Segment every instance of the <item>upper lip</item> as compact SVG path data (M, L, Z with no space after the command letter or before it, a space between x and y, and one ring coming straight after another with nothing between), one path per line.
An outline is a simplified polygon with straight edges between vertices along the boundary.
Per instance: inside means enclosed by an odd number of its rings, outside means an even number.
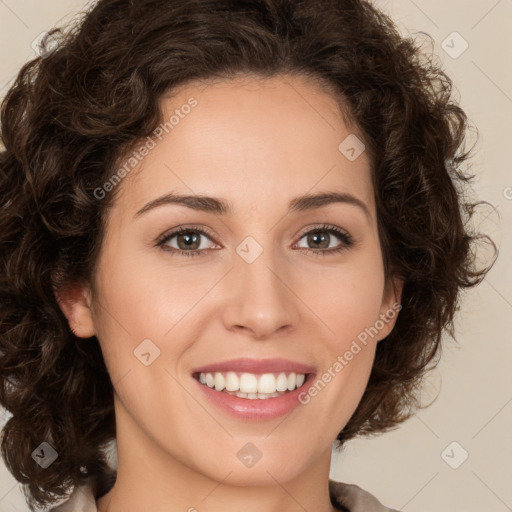
M267 359L237 358L213 363L194 369L192 373L201 373L229 371L234 371L260 374L261 373L294 372L298 374L306 374L315 372L315 368L309 365L279 358Z

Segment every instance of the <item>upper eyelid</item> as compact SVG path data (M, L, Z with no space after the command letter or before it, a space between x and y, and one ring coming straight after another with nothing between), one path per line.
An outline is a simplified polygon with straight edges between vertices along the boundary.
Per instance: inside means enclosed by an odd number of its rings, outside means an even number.
M180 225L165 232L157 238L157 241L161 241L166 239L171 238L181 233L179 231L196 231L207 236L215 242L215 236L209 232L207 228L191 225L193 226L186 225L182 226Z

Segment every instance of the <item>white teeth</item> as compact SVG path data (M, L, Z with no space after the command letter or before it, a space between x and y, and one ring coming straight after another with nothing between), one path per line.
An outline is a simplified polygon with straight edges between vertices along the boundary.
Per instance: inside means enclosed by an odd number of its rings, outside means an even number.
M288 380L287 376L283 373L280 373L277 379L276 386L276 390L279 391L283 391L287 390L288 386Z
M275 386L275 377L271 374L264 374L260 376L258 383L258 392L263 393L272 393L276 391Z
M239 389L239 380L237 375L233 372L227 372L225 379L226 386L226 390L229 391L238 391Z
M239 391L234 392L232 391L223 391L228 394L236 396L241 398L254 399L264 399L276 397L280 396L286 393L283 392L277 392L269 394L265 393L243 393Z
M215 373L214 380L214 382L215 390L220 391L222 391L225 387L225 381L224 376L220 373Z
M221 391L244 398L253 399L261 399L279 396L287 391L292 391L297 388L302 386L305 380L305 375L292 372L288 373L282 372L278 374L269 373L261 374L244 373L238 374L235 372L215 372L213 373L199 373L199 380L200 382L217 391Z
M215 387L214 386L214 378L211 373L207 373L205 377L206 377L206 385L211 388Z
M288 377L287 380L287 389L290 391L294 390L296 385L296 375L293 371Z
M258 393L258 380L254 374L247 373L243 373L240 378L239 386L241 391L245 393Z

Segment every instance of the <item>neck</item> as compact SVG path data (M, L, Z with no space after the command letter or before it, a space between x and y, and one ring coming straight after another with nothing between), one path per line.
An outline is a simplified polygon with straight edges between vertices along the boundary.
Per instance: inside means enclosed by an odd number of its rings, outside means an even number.
M329 474L331 458L331 447L314 460L304 471L297 473L283 470L272 460L266 464L263 456L253 467L247 468L234 456L233 466L225 467L218 464L215 468L216 477L199 470L197 463L203 461L185 460L164 450L141 430L126 411L116 409L118 470L116 482L110 491L98 500L98 512L138 512L145 510L172 512L240 512L294 512L300 509L318 512L332 512L336 510L331 503L329 496ZM254 444L263 447L266 440L262 437L260 441L254 438ZM220 442L216 435L211 435L209 442ZM247 443L245 439L233 444L242 446ZM295 459L295 454L289 453L289 459Z

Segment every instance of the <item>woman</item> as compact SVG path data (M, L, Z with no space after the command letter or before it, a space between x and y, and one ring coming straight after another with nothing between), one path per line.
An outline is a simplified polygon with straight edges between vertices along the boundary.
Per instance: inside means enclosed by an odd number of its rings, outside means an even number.
M81 510L88 512L261 510L388 511L374 496L354 485L329 480L332 442L340 449L350 438L387 431L407 419L418 404L418 383L440 351L441 334L452 329L460 290L479 284L490 268L476 269L473 250L480 237L466 225L476 205L462 202L470 178L460 170L469 153L462 150L467 116L451 99L451 80L430 61L424 61L413 41L401 38L391 20L365 1L98 0L79 25L60 38L57 31L44 39L40 57L24 66L2 105L1 203L1 404L14 415L3 429L2 455L11 473L26 486L29 506L44 505L60 512ZM114 438L117 446L118 471L110 469L103 450Z

